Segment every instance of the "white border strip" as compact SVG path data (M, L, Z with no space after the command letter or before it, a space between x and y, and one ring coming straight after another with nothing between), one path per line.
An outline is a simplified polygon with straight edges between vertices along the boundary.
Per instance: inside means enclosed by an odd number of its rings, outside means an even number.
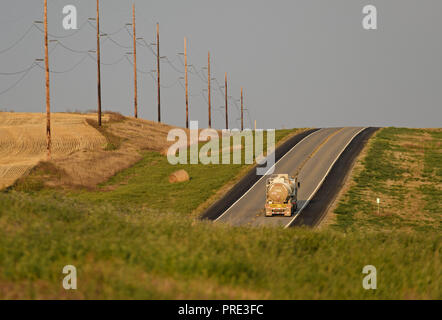
M320 188L334 165L340 157L345 150L346 150L348 146L355 138L357 136L363 131L367 129L369 127L364 127L366 128L363 128L354 135L345 146L333 162L329 168L320 182L307 200L302 207L294 217L284 228L284 229L288 228L292 224L307 205L311 200L316 193L319 188Z
M259 182L261 180L268 175L266 174L271 171L276 165L279 162L288 154L301 143L305 140L310 137L316 133L321 131L323 129L319 129L311 133L298 142L298 143L287 152L259 179L255 183L252 187L251 187L236 201L227 209L216 219L214 221L218 220L223 216L238 202L244 197L248 194L248 192L254 188ZM276 148L275 151L273 152L276 152Z

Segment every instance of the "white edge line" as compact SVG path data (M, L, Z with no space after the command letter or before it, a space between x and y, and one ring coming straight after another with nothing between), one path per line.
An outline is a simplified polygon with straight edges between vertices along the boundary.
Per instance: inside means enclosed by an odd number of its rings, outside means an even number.
M223 216L238 202L244 197L248 194L248 192L254 188L263 178L267 176L267 173L271 171L276 165L278 163L288 154L301 143L305 140L310 137L314 134L322 130L322 128L311 133L302 139L294 146L287 152L259 179L248 190L236 201L227 209L216 219L214 220L215 222L221 218ZM274 151L275 153L276 151L276 147Z
M345 151L350 143L363 131L367 129L368 129L368 127L364 127L366 128L363 128L354 135L345 146L333 162L327 171L324 176L310 196L298 212L293 218L284 228L284 229L288 228L292 224L307 205L311 200L316 193L319 188L320 188L334 165L340 157L344 151Z

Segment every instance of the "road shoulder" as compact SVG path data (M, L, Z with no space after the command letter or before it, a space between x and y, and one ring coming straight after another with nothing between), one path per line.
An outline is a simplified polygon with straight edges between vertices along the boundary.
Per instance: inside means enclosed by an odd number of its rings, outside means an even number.
M340 191L349 177L356 160L370 138L378 129L371 127L364 130L355 137L343 152L326 177L321 186L317 191L307 206L302 211L297 219L293 222L291 226L304 226L306 225L312 227L318 226L325 218L338 197Z

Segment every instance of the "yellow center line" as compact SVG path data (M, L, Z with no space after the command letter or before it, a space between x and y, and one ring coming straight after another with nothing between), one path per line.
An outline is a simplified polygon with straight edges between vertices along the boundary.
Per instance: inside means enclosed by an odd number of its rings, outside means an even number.
M295 175L294 174L295 177L299 175L300 172L305 165L319 150L320 149L333 137L340 132L346 128L342 128L332 133L323 140L312 152L301 164L297 169Z
M340 132L346 128L342 128L338 130L337 130L326 137L311 153L302 163L298 168L296 172L295 177L296 177L305 165L309 159L310 160L319 150L319 149L323 147L329 140ZM252 222L256 221L257 217L261 216L262 212L263 213L261 209L260 214L259 214L253 217L252 218L248 225L251 226Z

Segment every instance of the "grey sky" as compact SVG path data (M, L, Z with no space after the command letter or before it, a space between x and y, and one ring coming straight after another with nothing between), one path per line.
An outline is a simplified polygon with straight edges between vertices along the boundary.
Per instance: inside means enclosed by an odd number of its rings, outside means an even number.
M438 0L266 0L137 0L137 36L145 38L147 42L154 42L156 21L160 23L161 43L161 55L167 56L179 70L183 69L177 53L183 51L183 36L189 39L189 61L199 69L207 64L207 51L211 50L213 74L223 85L224 72L228 72L230 94L238 100L241 86L245 89L245 105L252 117L245 120L247 126L255 119L261 128L347 126L358 125L428 127L442 127L442 2ZM71 73L51 75L52 107L53 111L86 110L96 108L96 64L88 57ZM42 20L43 0L1 0L0 5L0 52L11 45L22 36L34 20ZM118 65L102 67L103 95L103 108L129 115L133 115L133 78L131 65L124 58ZM42 112L45 107L43 70L35 67L15 88L0 96L0 108L20 112ZM43 58L43 36L34 28L15 48L0 55L0 73L19 71L31 65L35 58ZM57 35L70 35L62 27L62 8L70 3L78 8L79 26L95 14L95 0L49 0L49 12L50 32ZM102 32L111 33L131 21L131 0L101 0ZM185 118L184 89L177 84L171 88L162 88L163 121L183 127ZM139 73L139 117L153 120L157 118L155 83L149 75ZM207 105L201 94L206 85L196 75L190 74L190 118L207 126ZM57 46L50 58L52 71L66 71L85 57ZM73 37L61 39L63 44L80 51L95 49L95 34L93 28L87 25ZM362 7L368 4L376 5L379 14L377 31L367 31L362 28ZM223 99L215 81L213 91L213 125L219 128L224 126ZM102 59L105 64L116 61L131 49L120 48L108 40L102 44ZM155 68L155 56L146 48L138 46L138 69L149 71ZM174 84L181 75L164 61L162 65L162 83L167 86ZM0 92L6 90L23 75L0 76ZM111 38L124 45L131 46L131 40L125 29ZM230 126L237 126L238 110L231 103Z

